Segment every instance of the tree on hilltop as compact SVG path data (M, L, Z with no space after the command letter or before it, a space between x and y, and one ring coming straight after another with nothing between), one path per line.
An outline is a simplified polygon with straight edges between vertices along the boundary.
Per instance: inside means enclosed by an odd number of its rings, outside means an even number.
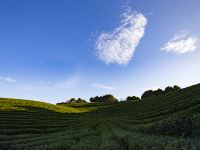
M140 100L140 98L135 96L128 96L126 99L126 101L131 101Z
M108 95L100 96L92 97L90 98L90 102L94 102L107 103L115 103L119 101L112 95L110 94L106 94Z
M154 91L153 90L150 90L146 91L142 94L141 99L149 98L154 97Z

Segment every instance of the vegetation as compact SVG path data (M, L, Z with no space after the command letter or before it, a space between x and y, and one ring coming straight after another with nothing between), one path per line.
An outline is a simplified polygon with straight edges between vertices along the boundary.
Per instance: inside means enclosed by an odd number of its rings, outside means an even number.
M126 101L131 101L140 100L140 98L135 96L128 96L126 99Z
M83 98L78 98L77 100L74 98L70 98L72 99L65 101L67 102L56 103L59 104L67 104L70 103L68 104L73 103L87 103L86 100L82 99Z
M144 100L133 101L116 103L112 105L103 102L97 103L68 103L56 105L41 102L11 99L0 99L0 150L8 150L67 150L125 150L129 149L144 150L196 150L200 149L200 84L183 89L175 90Z
M42 109L55 112L66 113L64 112L72 113L76 113L80 112L79 110L75 109L72 107L66 107L58 105L49 104L49 103L35 101L27 100L16 99L6 98L0 98L0 111L27 111L32 110L29 108Z
M111 104L119 102L118 101L113 95L109 94L107 95L102 96L98 97L100 96L92 97L90 98L90 102L95 102L106 103Z
M164 91L162 89L154 90L156 91L150 90L146 91L142 94L141 99L151 98L154 97L159 96L163 94L165 94L171 92L177 91L181 89L179 86L175 85L173 87L167 86L169 87L166 87Z

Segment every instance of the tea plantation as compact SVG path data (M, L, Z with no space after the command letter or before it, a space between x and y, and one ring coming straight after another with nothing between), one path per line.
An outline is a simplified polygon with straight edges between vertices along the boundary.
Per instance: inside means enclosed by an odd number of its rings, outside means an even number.
M74 150L160 150L200 150L200 84L199 84L181 90L168 93L157 97L141 100L129 102L121 102L111 105L101 105L93 103L89 103L78 106L62 105L56 105L34 101L0 98L0 150Z

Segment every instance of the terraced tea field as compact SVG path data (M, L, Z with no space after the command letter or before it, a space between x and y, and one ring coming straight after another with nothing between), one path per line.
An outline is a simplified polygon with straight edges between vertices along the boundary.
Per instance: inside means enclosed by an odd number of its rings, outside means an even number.
M196 150L200 149L200 84L177 91L162 95L158 97L132 102L122 102L112 105L104 105L86 104L79 107L75 106L61 105L54 105L40 102L32 101L9 99L0 98L0 150L47 150L69 150L134 150L132 149L141 150L159 149L172 150L182 150L180 149Z

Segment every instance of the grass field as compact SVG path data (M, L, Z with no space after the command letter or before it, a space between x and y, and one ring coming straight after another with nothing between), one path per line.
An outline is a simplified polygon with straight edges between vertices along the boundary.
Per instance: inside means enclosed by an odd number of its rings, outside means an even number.
M67 149L76 150L132 150L155 150L159 149L164 150L199 150L200 148L200 84L199 84L181 90L162 95L158 97L132 102L122 102L112 105L89 104L73 105L55 105L41 102L13 99L0 98L0 149L3 150L9 149L14 150L63 150Z

